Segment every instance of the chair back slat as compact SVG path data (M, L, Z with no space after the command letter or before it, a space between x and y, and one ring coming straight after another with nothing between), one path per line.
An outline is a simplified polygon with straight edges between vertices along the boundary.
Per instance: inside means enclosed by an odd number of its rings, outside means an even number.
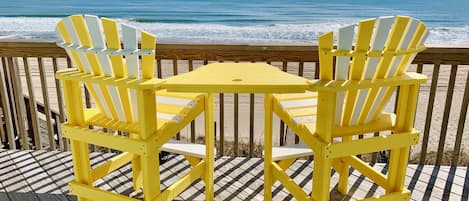
M409 17L399 16L396 18L388 38L381 61L378 67L378 70L375 74L374 79L380 79L387 78L392 69L400 63L402 56L392 54L400 50L406 36L409 31L409 27L411 24L411 20ZM379 105L383 100L387 102L389 98L384 96L386 95L387 87L383 87L381 88L372 88L369 93L364 107L360 117L360 123L368 123L367 119L371 121L373 119L366 116L371 115L376 112L374 108L378 108L373 105Z
M123 40L124 50L131 51L136 51L137 49L137 30L133 27L128 25L122 24L122 26L121 24ZM126 64L128 72L128 77L131 78L138 78L139 76L139 68L140 70L138 59L138 55L133 54L129 54L125 56Z
M128 25L122 25L122 36L123 50L121 47L121 39L119 33L119 26L115 20L105 18L99 19L98 17L90 15L75 15L64 18L57 25L57 32L62 41L58 42L59 46L63 47L78 68L80 72L88 73L97 76L113 77L115 79L154 79L154 49L156 40L155 36L146 32L142 32L133 27ZM107 118L129 123L138 121L138 115L136 106L137 98L135 90L130 90L126 87L118 87L91 81L84 82L86 87L90 92L99 110L107 116ZM138 34L141 32L142 40L142 48L138 48ZM138 59L141 54L142 62Z
M93 48L93 46L89 33L87 26L82 15L72 15L74 16L70 16L70 18L72 22L80 42L80 47L86 49ZM87 61L91 68L91 72L95 75L102 75L98 60L96 54L84 53L86 56Z
M155 62L155 53L151 53L153 54L146 55L142 55L142 78L145 79L151 79L155 77L155 66L154 68ZM156 36L145 31L141 31L141 48L145 50L151 50L155 49L156 40Z
M117 22L114 20L106 18L101 19L104 31L105 39L106 37L106 42L108 49L113 50L121 50L121 42L119 37L118 26ZM127 73L125 68L124 65L123 59L121 55L110 55L113 70L115 78L125 78L127 77Z
M378 52L382 52L387 38L388 38L389 33L395 17L383 17L377 19L372 38L370 44L371 51ZM359 94L353 112L351 120L351 125L355 125L358 124L359 118L361 114L365 113L367 108L364 107L367 96L372 96L373 91L367 89L359 90ZM367 57L365 65L364 80L372 80L374 75L377 71L377 67L382 57Z
M324 43L326 37L329 41L333 37L332 33L328 33L321 36L319 40L320 58L320 71L326 70L325 76L320 76L320 79L327 81L332 68L332 60L335 55L335 80L350 80L350 82L355 82L363 80L368 80L385 79L394 77L404 73L418 52L424 49L423 44L428 34L428 30L424 24L418 20L404 16L398 16L396 17L383 17L376 19L369 19L360 21L356 35L353 26L349 26L339 29L339 34L337 40L337 48L333 49L329 43ZM395 87L372 87L369 88L336 93L335 124L339 126L352 126L360 124L368 123L379 116L395 90ZM355 36L355 48L350 48ZM328 61L322 62L323 57Z
M385 78L389 71L393 61L396 57L395 55L391 54L387 54L387 52L393 53L398 51L401 43L405 35L407 26L408 26L410 19L409 17L398 16L396 19L392 28L384 50L384 54L381 61L376 74L375 73L375 78L380 79Z
M389 31L392 26L393 22L395 18L393 17L385 17L377 19L377 22L372 41L371 48L372 51L379 51L379 52L383 51L386 40L387 39L389 35ZM366 64L366 68L365 72L364 79L369 80L371 80L376 72L377 67L379 62L381 59L381 57L368 57L367 63Z
M74 50L71 51L78 56L76 58L78 68L81 68L84 72L89 73L91 73L92 72L89 64L86 57L85 53L80 51ZM79 47L80 43L80 42L73 24L69 16L68 18L64 18L63 20L65 27L68 31L69 35L72 40L72 44Z
M413 19L418 22L418 24L415 33L411 39L409 43L408 49L416 49L422 46L428 35L428 30L425 24L420 21ZM400 75L404 73L407 69L409 65L413 60L417 54L408 54L407 56L406 54L400 65L397 71L396 75Z
M407 50L416 49L422 46L426 38L424 34L428 33L425 25L421 22L413 18L409 26L407 33L399 48L403 51ZM395 88L383 88L378 96L378 97L367 114L366 119L362 118L361 122L370 122L380 114L382 110L386 105L390 98ZM416 52L411 54L406 54L402 56L396 56L398 59L393 63L396 63L397 70L393 70L388 73L388 77L393 77L401 74L406 71L408 67L417 54Z
M338 43L337 47L338 51L345 51L350 52L352 49L353 38L354 40L355 25L351 25L346 27L340 28L338 34ZM335 73L335 80L347 80L348 78L350 63L350 56L337 56L336 60ZM345 96L345 92L339 92L336 96L336 108L335 113L336 111L335 120L336 124L340 124L342 117L342 113L344 102Z
M67 44L73 44L73 39L72 41L71 35L68 30L73 31L73 29L67 29L67 27L65 24L65 19L58 22L57 27L58 38L61 38L64 43ZM65 48L66 53L67 53L74 64L76 64L77 67L80 72L84 72L84 68L82 63L81 62L78 54L76 51L72 51L69 49Z
M326 80L328 81L333 79L333 68L332 64L333 62L333 58L331 54L328 54L332 51L333 45L333 34L334 33L330 32L320 36L318 39L319 51L320 74L319 76L321 80Z
M107 86L94 83L93 86L95 92L98 99L101 103L107 117L117 119L117 118L122 119L123 116L118 113L119 108L115 106L120 102L114 100L110 94ZM81 48L85 48L89 49L94 47L95 49L91 34L94 33L89 31L88 27L83 15L71 15L70 18L75 28L75 30L78 34L78 39L80 40L80 44ZM97 54L90 53L86 53L86 58L87 58L92 70L92 73L97 76L101 76L102 74L101 66L97 56Z
M113 96L114 101L116 104L116 109L118 113L120 121L129 122L133 122L132 115L131 103L129 95L129 90L126 88L117 88L111 86L110 89ZM106 38L106 42L108 49L115 50L121 50L121 43L118 30L118 25L116 21L111 19L102 18L103 27ZM122 55L111 55L111 61L113 68L114 76L117 78L128 78L127 69L124 61Z
M352 59L350 72L349 75L349 79L354 81L361 80L363 76L365 62L367 57L366 57L373 31L373 28L375 23L375 19L364 20L360 21L358 27L356 43L354 51L354 55ZM357 90L351 90L346 92L342 123L344 125L349 125L352 117L352 113L357 101Z
M96 61L96 57L79 50L88 48L92 46L89 40L89 36L85 35L83 36L82 34L87 31L86 25L83 21L82 15L75 15L65 18L64 18L62 22L58 24L58 27L61 37L65 42L74 46L74 48L66 50L69 55L76 64L87 73L99 73L99 67ZM88 89L91 95L95 100L98 110L103 111L109 118L111 114L110 108L106 102L101 89L99 85L90 83L85 83L85 85Z
M106 49L106 45L104 39L102 26L97 16L87 15L85 15L85 20L87 24L93 44L93 48L97 50L98 52L103 50ZM97 54L104 77L105 76L112 76L112 72L111 65L109 58L110 57L106 54L101 52Z

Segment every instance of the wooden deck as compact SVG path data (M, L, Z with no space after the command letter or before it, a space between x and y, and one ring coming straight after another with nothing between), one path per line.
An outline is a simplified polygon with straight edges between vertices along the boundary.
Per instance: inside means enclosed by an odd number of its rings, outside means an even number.
M69 195L67 183L73 179L71 156L69 152L45 151L22 151L0 150L0 201L53 200L76 200L75 196ZM216 158L215 169L215 200L263 200L263 160L259 158L227 157ZM408 169L406 185L412 192L412 200L468 200L469 188L469 172L466 167L428 166L409 165ZM349 195L343 196L336 192L338 175L333 172L333 177L331 197L334 200L354 200L374 195L379 195L383 193L383 189L375 185L356 171L351 171L349 186ZM93 183L101 188L110 191L117 192L141 199L142 192L132 190L130 164ZM163 189L188 170L189 165L182 156L170 155L161 168L162 184ZM288 171L295 181L308 191L311 192L311 175L312 161L298 160ZM202 181L196 181L191 187L176 198L180 200L204 200L204 186ZM277 183L274 188L274 200L293 200L284 188ZM114 154L92 153L93 166L101 163ZM385 172L386 164L375 164L375 168Z

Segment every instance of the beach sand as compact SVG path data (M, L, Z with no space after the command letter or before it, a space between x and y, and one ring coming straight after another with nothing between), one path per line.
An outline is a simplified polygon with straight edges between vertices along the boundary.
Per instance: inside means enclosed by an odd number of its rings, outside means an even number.
M469 66L459 66L453 96L450 115L448 122L442 122L449 79L450 69L450 65L441 65L431 122L431 126L428 145L428 152L437 151L442 125L447 125L447 132L444 145L446 150L452 150L454 146L465 83L466 76L469 71ZM425 65L423 73L429 77L429 81L425 84L421 86L420 91L415 124L415 129L422 131L420 143L411 149L412 154L411 158L415 158L420 153L426 117L427 108L430 90L430 83L433 66ZM239 136L240 142L249 143L249 94L239 94ZM224 117L225 121L224 128L225 141L232 141L234 129L233 94L224 94ZM254 130L254 143L263 144L263 94L255 94L255 101ZM57 98L52 63L52 59L45 58L43 61L47 83L47 94L52 109L58 111ZM37 60L34 58L29 58L29 64L35 98L38 102L44 102L41 87L40 75L38 69ZM164 77L173 75L172 61L168 60L162 60L162 73ZM215 107L216 133L217 139L219 139L219 106L218 101L219 95L215 93ZM306 62L304 68L304 78L313 79L314 75L314 64ZM22 60L18 60L22 82L23 93L28 94L26 80ZM465 128L462 141L462 152L469 153L467 146L469 145L469 128ZM200 115L196 122L196 136L204 136L203 115ZM274 143L279 143L279 122L278 118L274 116L274 126L273 131ZM183 73L188 71L188 66L187 61L178 61L178 73ZM298 62L288 62L288 72L296 74L298 71ZM180 134L185 138L190 139L190 128L186 127ZM58 59L59 69L66 68L66 64L64 59ZM194 61L194 69L203 65L203 61ZM393 100L386 108L387 111L393 111ZM272 62L272 65L281 66L280 62ZM465 125L469 125L469 118L466 118ZM410 70L415 72L415 66L411 66Z

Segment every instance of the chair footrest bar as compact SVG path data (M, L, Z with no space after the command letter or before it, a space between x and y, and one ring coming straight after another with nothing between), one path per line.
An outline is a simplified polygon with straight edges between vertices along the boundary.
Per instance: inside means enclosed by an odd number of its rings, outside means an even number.
M86 128L82 128L71 126L65 123L66 124L62 124L62 132L63 136L72 140L76 140L90 144L92 144L109 148L137 154L142 155L146 155L147 151L147 147L148 147L150 143L142 141L131 139L127 137L120 136L116 136L112 134L101 131L94 130L90 130Z
M335 158L347 156L351 155L355 155L374 152L383 150L387 150L396 148L405 147L412 145L417 144L419 139L419 132L415 130L411 131L411 132L392 134L388 136L381 136L369 138L365 139L355 140L348 142L335 143L330 145L328 153L324 153L327 158Z
M78 183L77 183L73 181L69 183L69 185L70 193L78 196L79 197L83 197L92 200L104 200L123 201L140 201L140 200L132 198L122 195L110 192L89 186Z
M303 191L303 189L298 186L285 172L281 169L279 165L275 163L271 163L272 167L272 173L275 178L280 181L287 190L298 200L308 200L312 199Z
M134 154L126 152L123 153L118 155L105 162L105 163L93 169L91 173L93 182L106 175L121 167L131 161Z
M192 168L192 170L182 177L176 182L169 187L159 196L152 200L155 200L153 201L160 200L172 200L179 194L183 191L196 180L201 177L202 174L206 165L205 161L202 161Z
M342 159L344 160L354 168L383 188L386 189L388 188L388 181L387 176L376 170L355 156L349 156Z

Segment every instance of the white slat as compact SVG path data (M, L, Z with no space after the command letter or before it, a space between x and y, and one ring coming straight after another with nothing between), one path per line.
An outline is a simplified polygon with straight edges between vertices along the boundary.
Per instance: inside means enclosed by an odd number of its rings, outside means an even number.
M288 145L280 147L273 147L272 150L272 160L276 161L281 160L293 158L297 158L309 156L313 155L313 150L306 145L301 143L300 144L296 144Z
M74 27L71 21L70 17L68 17L63 19L64 24L73 42L73 44L77 49L82 46L81 45ZM92 72L87 58L84 52L78 51L77 52L80 59L84 69L86 73L90 73Z
M336 104L335 119L335 123L336 125L340 125L342 117L343 108L344 106L345 96L345 92L340 92L336 93Z
M157 98L156 98L158 103L170 104L182 106L190 108L193 108L197 103L197 101L195 100L172 97L162 96L157 96Z
M56 27L56 32L57 38L59 38L60 39L58 43L56 44L60 44L61 43L65 45L73 45L71 44L66 43L62 37L59 33L58 27ZM72 63L76 65L78 63L72 55L70 49L64 48L64 49L66 52L69 58L71 59ZM66 28L68 32L71 31L67 28ZM66 19L62 20L65 21L65 20Z
M188 143L176 140L170 140L162 146L160 150L183 155L187 155L203 159L204 157L205 159L205 152L206 150L205 145L199 144Z
M124 50L133 51L137 50L137 29L131 26L124 24L121 25L122 29L124 49ZM131 78L138 78L139 76L139 70L138 55L134 55L128 54L124 56L126 57L125 58L128 71L128 77Z
M105 49L107 49L106 48L102 26L97 16L89 15L85 15L85 20L87 24L93 44L93 49L99 49L97 50ZM108 54L106 54L102 51L98 51L97 55L98 57L99 62L104 75L107 76L112 76L112 70Z
M355 29L355 25L351 25L346 27L340 28L338 34L338 50L351 50L354 36ZM336 63L335 80L345 80L348 78L350 61L350 57L338 56ZM335 119L336 125L339 125L342 117L342 112L344 104L345 98L345 92L338 92L336 96L336 110Z
M171 121L175 121L176 123L180 123L183 119L183 117L173 114L170 114L157 112L157 118L159 119L163 119Z
M89 15L85 15L84 18L87 25L88 29L92 42L92 48L95 49L101 49L105 47L104 38L103 40L102 31L98 18L95 16ZM100 85L94 84L94 86L96 93L102 104L105 111L106 115L108 118L112 118L112 115L110 111L110 107L113 107L109 105L108 104L104 98L103 93L103 92L99 86ZM109 76L111 75L110 68L110 63L108 58L107 55L99 54L98 55L98 60L100 68L103 70L104 75Z
M136 91L135 89L131 89L130 92L131 103L130 103L132 107L133 120L134 122L138 122L138 115L137 98Z
M303 107L308 106L317 105L317 99L303 99L301 100L296 100L284 101L280 102L280 106L284 109L293 108Z
M93 87L99 100L103 106L103 108L107 117L111 119L112 118L112 114L111 113L108 105L107 102L106 102L100 87L98 84L93 84Z
M377 26L373 35L373 40L372 38L371 43L372 51L382 51L384 48L385 43L388 36L394 20L396 18L392 17L383 17L378 19ZM377 66L380 60L380 58L373 57L369 57L367 61L366 66L364 78L368 80L372 79L377 70Z
M377 111L377 107L378 107L381 100L384 95L385 91L387 91L388 87L383 87L380 91L378 95L376 100L372 106L372 107L365 121L365 123L368 123L372 121L374 119L372 119ZM379 103L378 101L379 99Z
M425 30L424 34L423 35L423 36L419 42L417 46L418 47L422 46L428 36L429 33L428 30ZM409 62L405 65L408 66L409 66L414 59L417 55L418 54L413 54L408 61Z
M123 111L123 107L119 97L117 88L113 86L109 86L108 88L114 103L118 116L120 121L125 122L125 117Z
M353 41L355 24L350 26L344 27L339 29L338 36L338 50L347 50L345 51L351 50L352 45ZM335 76L335 80L345 80L348 78L350 61L350 57L340 56L337 57Z
M377 20L376 27L372 37L371 44L372 51L383 51L385 43L390 31L392 25L395 18L393 17L382 17ZM353 112L351 121L351 125L358 125L359 116L362 110L365 103L366 98L369 91L368 89L361 89ZM365 71L364 80L371 80L376 72L377 68L380 58L369 57L365 65L366 66Z
M293 122L296 124L299 124L309 122L315 122L316 120L316 116L304 116L300 117L297 117L293 118Z
M409 26L403 40L402 40L400 45L398 49L401 50L405 50L409 48L410 42L413 37L414 36L419 23L419 21L414 19L410 19L413 20L409 23L408 27ZM395 76L396 71L398 67L399 66L400 66L402 59L403 56L400 55L395 57L391 65L391 67L386 77L391 77Z

